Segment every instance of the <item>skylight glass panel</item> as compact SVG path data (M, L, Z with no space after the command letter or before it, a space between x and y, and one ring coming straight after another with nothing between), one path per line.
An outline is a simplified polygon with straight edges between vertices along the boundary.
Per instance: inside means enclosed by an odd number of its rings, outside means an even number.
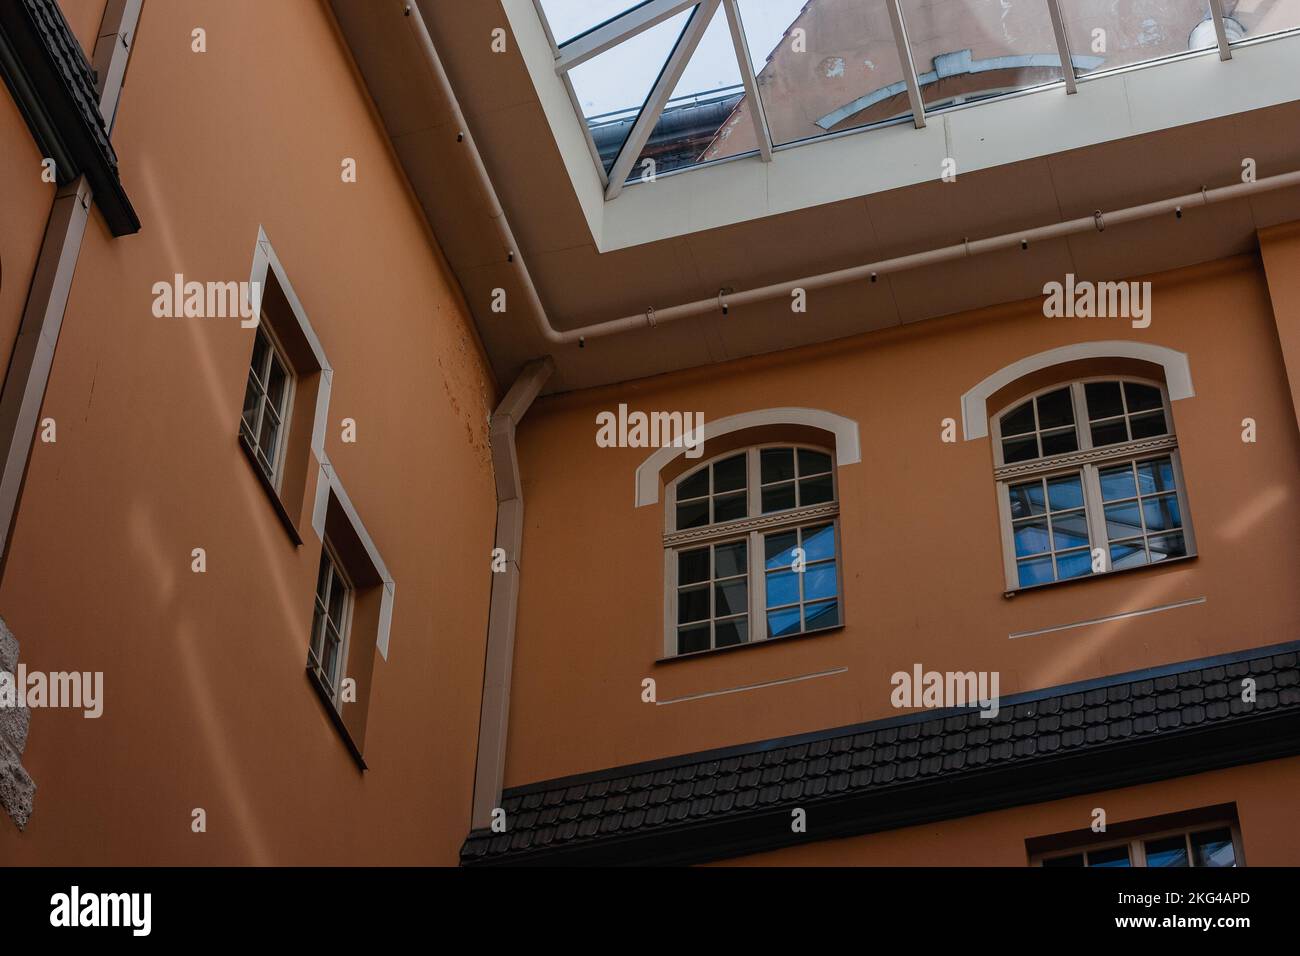
M571 69L568 74L578 102L606 171L609 171L690 17L691 10L687 10L642 32Z
M1240 0L1235 5L1230 2L1225 4L1228 21L1233 21L1241 27L1242 36L1238 37L1231 22L1226 23L1229 40L1234 42L1300 28L1300 0Z
M1061 0L1061 10L1076 71L1079 75L1123 67L1185 53L1190 49L1202 49L1217 45L1217 38L1206 0L1136 0L1132 3L1117 5L1106 0Z
M955 105L1060 81L1064 75L1047 4L1041 0L904 0L902 7L922 101L928 110Z
M557 45L562 45L572 39L640 5L640 0L538 0Z

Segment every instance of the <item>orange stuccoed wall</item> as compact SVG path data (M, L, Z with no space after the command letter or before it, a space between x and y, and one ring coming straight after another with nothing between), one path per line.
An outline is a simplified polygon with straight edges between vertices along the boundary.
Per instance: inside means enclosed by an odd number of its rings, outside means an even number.
M495 505L486 423L498 394L454 280L426 226L325 4L309 0L148 5L142 19L113 136L127 189L144 225L139 235L113 240L96 212L88 226L42 414L57 421L57 442L35 444L0 595L0 611L20 643L29 670L104 672L103 717L92 721L71 710L35 710L23 762L36 784L34 815L21 834L7 818L0 827L0 861L8 863L239 864L454 863L469 822L487 621ZM154 318L152 286L179 273L198 281L248 280L259 226L265 228L334 369L325 448L396 584L389 659L375 658L362 775L304 675L320 542L311 531L309 486L302 548L292 544L236 440L254 333L232 319ZM29 271L51 195L41 211L18 205L5 224L5 285L0 320L16 325L10 277ZM40 161L6 96L0 114L4 135L28 153L3 151L4 167ZM72 3L68 15L82 42L92 41L99 15L90 3ZM206 549L207 573L191 572L191 550ZM194 26L207 32L207 53L190 51ZM340 421L356 420L356 444L342 443ZM342 182L343 158L356 159L357 183ZM195 809L206 811L206 833L191 831Z
M1002 695L1300 638L1300 551L1300 443L1265 271L1254 254L1152 276L1152 325L1140 330L1119 319L1048 319L1039 299L818 346L539 401L520 433L519 446L528 508L507 762L508 786L673 755L841 726L897 714L889 701L891 673L913 669L1000 671ZM859 422L863 461L839 468L844 628L827 634L663 663L663 504L634 507L634 472L651 451L596 446L596 415L626 402L631 409L704 413L709 420L757 409L796 406L827 410ZM1196 395L1172 403L1199 556L1190 560L1004 596L1005 587L990 441L941 441L943 419L961 420L960 396L987 376L1025 356L1082 341L1117 339L1157 344L1187 353ZM642 702L642 680L653 677L661 701L840 669L836 675L666 705ZM1014 640L1010 635L1198 598L1205 603ZM1173 801L1130 800L1136 816L1217 802L1180 796ZM1038 832L1020 822L999 862L1024 862L1023 839ZM926 832L976 838L981 824L953 822ZM1242 443L1242 419L1256 419L1259 441ZM896 835L863 838L871 847L902 845ZM1166 793L1192 792L1190 782L1162 784ZM1215 779L1253 779L1243 770L1225 772ZM1050 834L1046 805L1034 819ZM1071 816L1056 831L1082 825Z

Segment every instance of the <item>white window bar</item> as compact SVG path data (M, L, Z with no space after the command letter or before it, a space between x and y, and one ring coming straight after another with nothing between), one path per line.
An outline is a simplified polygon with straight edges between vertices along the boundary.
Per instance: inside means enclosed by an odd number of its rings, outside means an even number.
M1231 51L1224 20L1225 17L1222 0L1209 0L1210 11L1214 23L1220 58L1223 62L1231 59Z
M648 0L612 20L600 25L564 44L559 50L556 61L556 73L563 73L688 8L697 4L701 0Z
M885 0L890 19L900 62L904 72L914 121L916 128L924 128L926 124L924 107L908 38L900 0Z
M737 0L724 0L724 5L741 74L744 84L751 119L753 123L761 157L764 162L772 162L772 142L763 104L759 93L757 80Z
M1067 94L1073 94L1077 92L1076 76L1062 14L1060 9L1059 0L1046 0L1055 36Z

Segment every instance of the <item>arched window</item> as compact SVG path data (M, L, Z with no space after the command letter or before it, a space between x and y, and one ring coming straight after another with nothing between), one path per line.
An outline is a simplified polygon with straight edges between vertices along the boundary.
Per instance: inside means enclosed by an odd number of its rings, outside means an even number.
M822 447L772 443L726 452L688 471L669 485L666 500L665 567L666 657L697 653L828 629L842 624L842 606L838 570L838 502L834 452Z
M1068 579L1130 568L1193 555L1195 550L1175 432L1166 389L1160 382L1132 377L1112 376L1057 384L1020 399L994 417L993 439L1008 591L1012 591Z

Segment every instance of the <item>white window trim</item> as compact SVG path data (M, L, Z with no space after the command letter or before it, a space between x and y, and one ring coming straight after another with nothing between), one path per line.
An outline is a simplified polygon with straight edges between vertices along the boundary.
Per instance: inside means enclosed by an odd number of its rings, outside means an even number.
M1233 845L1235 866L1239 868L1246 866L1240 829L1236 820L1222 819L1213 822L1172 828L1145 833L1126 839L1113 840L1094 844L1085 844L1037 853L1031 858L1031 866L1043 866L1045 861L1080 854L1092 853L1127 845L1129 849L1130 867L1143 868L1147 867L1145 847L1146 842L1180 835L1184 836L1188 857L1188 868L1196 868L1193 859L1190 837L1204 832L1227 828L1230 832ZM1085 858L1085 868L1091 868L1087 863Z
M664 574L665 602L663 660L691 657L778 640L829 632L843 627L846 620L843 574L842 537L839 516L838 460L834 448L803 442L775 441L728 450L703 461L674 479L665 490ZM766 577L763 536L774 532L821 524L833 524L835 538L836 596L839 612L839 623L826 627L773 637L767 634ZM679 654L677 650L678 579L676 558L679 551L739 540L747 540L748 622L748 641L742 644ZM766 448L788 448L812 450L829 455L831 460L832 501L765 514L761 513L761 489L760 452ZM747 518L681 530L676 529L676 492L681 482L717 462L742 454L747 456ZM800 610L809 602L800 601Z
M1098 474L1100 468L1117 463L1169 457L1172 465L1186 551L1185 555L1165 561L1118 570L1123 571L1157 566L1194 557L1197 549L1168 388L1161 381L1130 375L1097 375L1057 382L1021 396L992 415L991 420L999 517L1007 594L1109 575L1117 572L1109 566L1109 545ZM1010 506L1010 488L1012 484L1036 478L1047 478L1076 472L1081 474L1089 539L1089 552L1099 547L1106 549L1107 570L1033 585L1020 585ZM1132 382L1160 389L1167 430L1165 435L1099 447L1093 447L1084 389L1085 384L1105 381ZM1069 386L1079 447L1076 451L1006 465L1003 460L1001 418L1027 401Z

